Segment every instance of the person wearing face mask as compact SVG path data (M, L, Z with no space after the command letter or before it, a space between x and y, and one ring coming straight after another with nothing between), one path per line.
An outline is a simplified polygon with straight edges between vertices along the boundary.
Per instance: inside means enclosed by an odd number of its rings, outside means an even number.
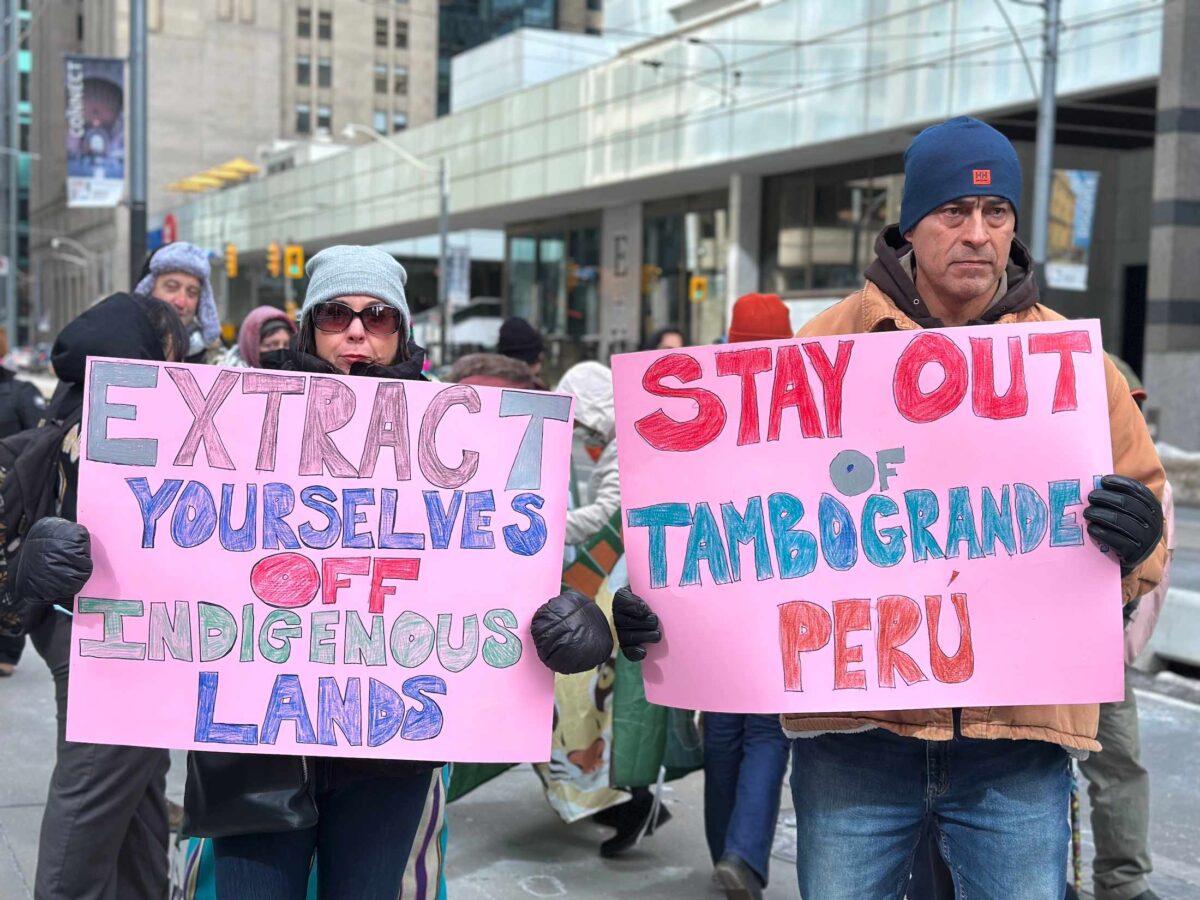
M134 292L168 302L175 309L187 332L189 342L185 362L201 364L217 364L224 352L220 340L220 323L211 282L211 268L207 253L196 245L181 241L159 247L147 260Z
M262 355L287 349L296 333L296 328L286 312L275 307L263 305L256 308L247 315L240 328L237 342L222 359L221 364L226 366L260 368Z

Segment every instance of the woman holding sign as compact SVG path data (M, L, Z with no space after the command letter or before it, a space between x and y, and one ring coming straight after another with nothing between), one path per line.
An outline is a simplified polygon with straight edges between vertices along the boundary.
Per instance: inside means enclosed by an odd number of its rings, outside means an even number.
M320 897L396 899L437 764L404 761L314 758L214 753L189 754L184 833L214 838L218 896L305 897L312 861L317 860ZM406 338L410 319L405 293L406 270L388 253L368 247L338 246L315 255L308 263L309 286L302 308L296 349L262 353L262 368L407 380L421 379L424 352Z
M213 838L218 896L291 899L305 896L314 862L321 899L396 900L438 764L429 762L238 753L194 752L189 755L183 832L191 836ZM424 351L405 339L410 327L403 268L388 254L374 248L338 246L315 255L307 265L308 283L295 348L262 355L261 367L284 371L383 379L420 380ZM613 638L604 615L592 601L568 591L543 606L532 619L532 638L540 659L553 670L569 674L593 668L612 654ZM77 591L91 570L86 530L72 525L79 533L46 536L36 561L23 554L21 571L38 572L44 596L65 596L57 590L72 568L78 577L70 584ZM29 537L31 543L39 530L62 521L48 518L34 525ZM44 563L51 556L58 562L52 573ZM46 586L50 573L59 584ZM282 596L280 606L295 598Z

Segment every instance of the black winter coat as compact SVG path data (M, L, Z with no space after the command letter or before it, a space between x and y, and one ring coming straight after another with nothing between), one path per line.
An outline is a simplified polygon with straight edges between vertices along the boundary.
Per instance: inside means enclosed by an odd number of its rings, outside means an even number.
M316 793L346 783L366 779L394 776L411 777L414 772L431 771L440 763L340 758L323 758L202 751L189 752L182 833L200 838L286 831L309 827L317 823ZM356 364L350 374L354 376L412 380L423 380L424 350L410 342L408 359L395 366ZM318 358L290 349L262 355L262 368L334 375L337 370Z
M17 378L14 372L0 367L0 439L37 426L45 414L46 404L40 392L32 383Z

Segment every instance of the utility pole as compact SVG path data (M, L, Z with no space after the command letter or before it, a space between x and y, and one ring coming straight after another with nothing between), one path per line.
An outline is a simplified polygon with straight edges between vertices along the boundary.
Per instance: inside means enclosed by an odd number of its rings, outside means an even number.
M1052 181L1056 120L1056 75L1058 47L1060 0L1045 0L1045 17L1043 51L1043 69L1036 135L1034 183L1034 205L1031 249L1034 261L1041 267L1046 263L1050 198Z
M129 279L131 284L136 284L146 253L147 221L147 67L146 0L130 0L129 66L130 95L128 99L129 119L129 148L130 266Z
M5 321L10 346L17 346L19 342L17 313L19 272L18 259L18 205L20 174L19 81L19 45L20 39L19 0L9 0L6 6L7 40L4 45L7 56L5 71L6 104L8 111L6 122L6 143L11 151L3 162L7 167L6 188L7 218L6 222L8 267L6 276Z
M450 179L448 158L444 154L439 161L438 171L440 191L439 218L439 253L438 298L442 321L439 364L444 367L450 365L449 348L450 333L452 326L452 314L450 308L448 286L449 263L448 252L448 234L450 191Z

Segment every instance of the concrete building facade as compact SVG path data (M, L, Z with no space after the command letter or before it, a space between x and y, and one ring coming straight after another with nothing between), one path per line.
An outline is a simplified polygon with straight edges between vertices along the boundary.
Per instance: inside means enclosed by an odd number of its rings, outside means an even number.
M678 323L698 343L720 336L733 299L750 289L782 292L798 322L859 286L879 227L896 218L903 181L902 150L922 127L955 115L974 114L1012 138L1027 174L1022 210L1031 211L1038 75L1024 61L1041 55L1042 11L1031 6L1008 9L1011 24L985 0L951 0L894 7L864 0L791 0L763 5L714 1L677 4L618 0L605 8L606 37L625 41L613 59L471 107L399 136L403 147L422 158L451 160L453 227L504 228L506 233L505 310L527 316L547 332L559 362L628 349L656 327ZM1162 367L1176 383L1200 384L1200 343L1191 341L1194 252L1194 155L1187 150L1196 104L1195 29L1153 0L1065 1L1059 63L1055 167L1100 173L1085 291L1043 290L1044 301L1068 315L1100 318L1107 347L1150 375L1150 409L1165 440L1200 448L1196 415L1174 404ZM279 211L322 204L322 215L296 221L293 235L311 251L335 242L418 236L436 230L437 194L383 147L367 148L189 204L178 211L187 233L204 242L226 227L248 248L263 247Z

